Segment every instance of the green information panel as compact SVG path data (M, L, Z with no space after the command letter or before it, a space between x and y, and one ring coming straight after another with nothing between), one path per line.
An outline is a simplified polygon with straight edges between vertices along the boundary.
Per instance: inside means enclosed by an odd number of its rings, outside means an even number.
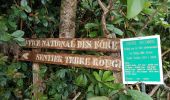
M139 37L135 38L121 39L121 50L122 64L123 82L125 84L134 84L138 82L139 82L147 84L163 84L162 64L161 55L160 40L160 36L158 35L154 35L156 36Z

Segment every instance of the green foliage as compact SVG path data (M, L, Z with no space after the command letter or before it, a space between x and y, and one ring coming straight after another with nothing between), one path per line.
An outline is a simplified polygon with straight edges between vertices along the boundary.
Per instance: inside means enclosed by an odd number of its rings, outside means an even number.
M145 9L145 4L147 0L127 0L127 18L133 18L139 14L143 9L144 7Z
M123 31L118 28L114 27L115 26L111 24L107 24L107 29L113 33L117 33L115 34L122 36L123 35Z
M7 99L7 100L9 99L18 98L18 99L22 97L22 95L27 87L24 83L26 76L24 73L24 70L21 69L28 66L23 63L15 63L7 64L7 57L2 55L0 55L0 98Z
M39 94L39 98L43 100L47 99L60 100L66 100L71 99L76 96L77 92L82 92L78 99L98 100L102 99L103 100L128 100L145 99L149 100L152 98L147 95L136 90L127 90L123 84L114 82L115 78L112 71L93 70L87 69L67 68L63 68L63 66L53 65L42 65L40 69L39 75L43 78L45 86L44 94ZM4 43L16 43L20 45L24 45L24 37L28 38L35 34L38 38L45 37L58 37L59 25L60 0L17 0L11 1L7 0L1 0L0 9L0 45ZM117 37L120 38L160 34L162 43L162 50L164 51L170 48L170 23L169 0L118 0L114 2L114 6L108 15L106 19L107 28L111 33L116 34ZM32 92L33 88L35 88L32 84L32 74L31 63L22 63L11 60L10 54L6 55L0 54L0 99L36 99L32 97ZM103 12L98 4L97 0L80 0L77 7L76 32L76 37L87 37L91 38L98 37L103 37L102 27L101 16ZM153 96L153 98L160 99L164 99L166 95L167 91L163 89L159 89ZM167 55L163 60L164 71L167 72L170 68L170 59ZM77 53L83 54L106 55L110 54L95 52L83 52L81 51ZM108 4L108 0L102 0L103 3ZM149 87L147 90L148 91L152 90ZM168 79L166 82L170 82ZM140 29L144 28L144 30Z
M142 100L140 99L147 100L153 100L150 96L144 93L142 93L136 90L127 90L127 94L131 96L132 96L133 100Z
M82 75L80 75L76 78L75 83L77 86L86 86L87 84L87 79L86 75L80 74Z
M23 9L28 13L32 12L31 11L30 5L29 7L28 4L27 0L21 0L21 5L22 9Z
M104 96L96 96L98 97L93 97L86 99L89 100L109 100L109 98Z

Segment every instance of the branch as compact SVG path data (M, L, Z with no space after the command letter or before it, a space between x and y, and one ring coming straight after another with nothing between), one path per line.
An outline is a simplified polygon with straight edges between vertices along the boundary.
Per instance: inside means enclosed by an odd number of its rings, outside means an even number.
M101 0L98 0L98 2L103 11L102 17L101 21L102 19L102 30L104 34L105 37L108 37L110 34L109 30L107 29L106 22L106 18L113 5L113 1L111 0L109 0L109 3L107 7L105 7L103 3L102 4Z
M74 98L71 100L78 100L76 99L80 96L81 92L78 92Z
M106 11L107 9L101 1L102 0L98 0L98 2L103 11Z
M113 1L111 0L110 0L108 5L107 8L109 11L111 9L113 5Z
M148 19L145 24L140 31L140 33L143 32L143 31L147 26L156 14L161 8L162 7L166 5L164 4L166 4L168 0L164 0L164 2L157 8L159 9L156 9L154 13L149 17L148 18Z
M170 47L169 49L162 53L162 57L165 56L169 51L170 53Z
M165 84L164 83L163 87L166 91L170 92L170 87Z
M156 85L149 94L149 96L155 95L154 94L158 89L160 85Z
M158 11L158 9L149 17L148 18L148 19L142 28L139 33L143 32L143 31L151 21Z

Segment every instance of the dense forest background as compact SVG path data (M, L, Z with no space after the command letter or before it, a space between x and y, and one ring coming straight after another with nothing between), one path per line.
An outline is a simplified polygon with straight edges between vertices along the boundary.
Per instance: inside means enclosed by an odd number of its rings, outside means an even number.
M82 0L71 0L74 5L75 2L75 17L75 31L73 30L72 36L79 38L91 38L100 37L119 38L123 38L154 35L157 34L161 36L161 42L163 66L165 85L146 85L146 94L139 91L139 84L131 85L125 85L115 82L116 78L111 71L78 68L56 65L51 65L41 64L39 74L43 81L39 84L42 84L41 89L44 92L39 92L35 98L32 94L37 87L32 84L32 73L37 73L32 68L32 63L21 62L17 61L21 48L25 43L25 38L30 38L35 35L38 38L55 38L62 37L60 33L64 31L61 28L61 13L64 7L63 4L69 0L1 0L0 3L0 99L5 100L35 99L44 100L48 99L55 100L66 100L70 99L77 100L82 100L86 99L93 100L132 100L151 100L151 98L155 100L169 100L170 96L170 82L169 78L170 72L170 11L170 0L100 0ZM82 54L101 55L111 55L106 53L87 51L52 51L55 52L66 52ZM44 49L43 51L48 51Z

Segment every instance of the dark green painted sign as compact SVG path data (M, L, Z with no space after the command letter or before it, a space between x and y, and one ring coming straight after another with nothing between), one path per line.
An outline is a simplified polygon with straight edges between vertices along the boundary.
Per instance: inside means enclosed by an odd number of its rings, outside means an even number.
M152 36L133 38L125 39L121 39L121 45L122 63L123 79L123 83L126 84L133 84L139 82L141 82L147 84L163 84L162 65L161 57L160 38L157 34L156 36Z

